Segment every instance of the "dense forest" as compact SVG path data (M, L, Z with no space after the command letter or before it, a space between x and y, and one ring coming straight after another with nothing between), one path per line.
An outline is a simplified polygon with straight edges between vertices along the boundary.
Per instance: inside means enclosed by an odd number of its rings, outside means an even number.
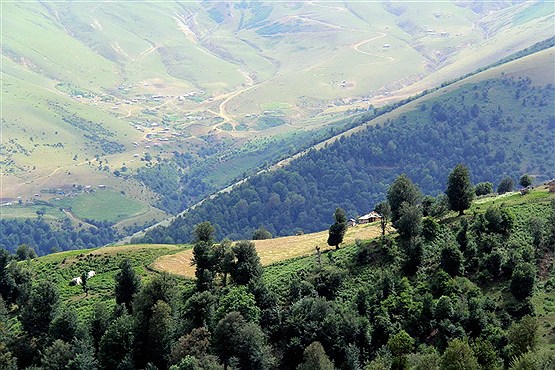
M537 86L526 78L503 77L464 85L435 99L421 103L416 110L404 114L379 126L370 126L363 131L340 139L321 150L314 150L280 170L255 176L228 194L222 194L178 218L167 228L157 228L148 232L142 242L190 242L194 225L207 219L217 225L216 236L236 239L247 238L262 224L274 235L290 235L298 231L311 232L325 229L330 221L329 209L340 206L351 216L367 213L384 197L387 187L398 173L406 173L428 194L435 195L445 190L445 179L450 169L456 164L462 162L473 168L473 180L498 183L507 176L514 178L526 172L535 174L538 182L555 176L555 116L552 110L555 90L552 85Z
M31 248L39 255L43 255L64 250L72 250L77 249L92 248L105 245L114 241L119 235L110 222L93 222L96 224L88 227L76 228L68 218L61 221L59 227L53 226L48 222L40 218L38 219L28 219L23 221L15 219L9 220L0 219L0 248L8 251L15 252L16 248L21 245L25 245Z
M396 232L317 255L282 263L263 269L253 244L248 241L215 243L213 225L206 221L195 226L193 252L196 271L195 286L180 290L173 276L163 273L141 280L129 260L122 260L113 282L113 294L109 301L95 305L86 316L79 317L70 304L61 301L57 286L48 281L34 281L33 260L16 263L7 251L0 252L0 368L65 369L215 369L427 369L519 369L548 370L555 366L555 356L544 344L555 339L553 323L537 314L551 315L555 308L549 308L555 286L555 275L549 262L555 246L555 200L547 190L533 190L528 194L472 205L473 191L468 170L459 165L449 175L448 205L454 212L431 210L429 200L407 176L399 176L387 191L387 201L382 204ZM88 301L87 277L83 274L81 303ZM344 222L342 212L336 210L336 222Z
M171 214L176 214L219 189L244 178L275 162L294 154L338 133L343 129L347 122L341 122L332 128L316 130L309 132L300 131L282 136L278 135L272 138L254 139L240 145L233 145L226 140L210 134L199 137L208 145L195 154L174 152L172 157L167 159L160 159L159 163L140 168L133 176L159 195L159 200L155 206Z

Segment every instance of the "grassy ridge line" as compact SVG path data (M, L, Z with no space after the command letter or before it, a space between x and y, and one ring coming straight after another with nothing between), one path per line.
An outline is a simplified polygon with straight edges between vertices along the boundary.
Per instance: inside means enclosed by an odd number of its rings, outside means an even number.
M224 188L205 198L174 216L151 226L119 241L118 245L129 243L135 238L141 237L148 231L160 226L165 227L167 226L178 217L191 211L201 205L204 201L213 199L219 195L224 193L228 193L248 180L252 177L268 172L271 172L283 167L295 160L300 158L312 150L319 150L326 146L335 142L343 137L347 137L363 130L372 125L376 125L401 114L409 110L414 110L421 103L439 96L439 95L450 91L467 83L472 83L476 78L479 82L481 73L486 78L485 72L495 68L501 68L508 63L519 60L532 54L538 57L543 56L550 50L552 51L555 44L555 36L528 48L522 50L487 67L478 69L474 72L455 80L449 81L436 88L424 91L419 94L388 107L382 108L375 114L368 118L368 114L361 114L357 115L337 121L338 122L344 122L350 120L352 125L357 123L357 126L349 129L326 139L303 150L296 154L284 159L265 169L259 171L254 174Z
M287 260L303 257L315 253L315 247L319 246L322 252L333 249L327 245L328 230L315 233L307 234L296 236L290 236L271 239L253 241L263 266L267 266ZM175 254L160 257L153 263L152 267L158 271L165 271L175 275L194 278L195 274L195 267L191 264L193 256L192 248ZM379 223L373 223L349 228L344 239L344 244L349 244L354 242L359 239L370 239L379 236L381 232Z

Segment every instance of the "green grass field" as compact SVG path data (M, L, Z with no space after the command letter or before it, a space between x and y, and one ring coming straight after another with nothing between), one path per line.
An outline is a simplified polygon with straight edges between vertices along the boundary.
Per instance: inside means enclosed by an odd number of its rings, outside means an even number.
M22 205L14 204L10 206L2 206L0 209L0 219L30 219L39 217L39 212L43 218L52 220L55 219L60 219L65 217L64 213L56 207L47 206L43 205Z
M148 206L144 204L129 198L117 192L110 190L105 190L99 189L94 192L81 194L74 197L67 197L53 203L61 207L70 209L75 216L81 219L89 219L101 221L117 222L144 213L148 211Z
M113 297L114 277L118 270L119 263L124 259L128 258L132 263L137 274L146 282L153 273L150 269L152 262L161 255L169 255L181 251L182 247L171 245L138 245L134 246L108 247L64 252L49 255L27 262L35 273L36 279L43 279L53 282L58 287L62 299L77 309L81 317L87 316L96 302L102 302L110 308L116 304ZM83 272L96 271L95 276L88 281L89 292L87 297L80 286L72 286L68 283L75 277L79 277ZM189 284L186 280L177 278L178 283L182 286Z

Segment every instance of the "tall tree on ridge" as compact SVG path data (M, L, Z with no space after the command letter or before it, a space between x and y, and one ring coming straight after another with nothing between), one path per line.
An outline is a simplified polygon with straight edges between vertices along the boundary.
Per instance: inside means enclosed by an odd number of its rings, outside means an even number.
M416 205L420 202L421 192L417 185L412 182L404 173L396 178L388 190L387 195L387 199L391 209L391 219L394 224L401 216L400 211L402 203L405 202L411 206Z
M213 247L214 241L213 237L215 230L214 226L210 222L206 221L197 225L194 230L195 236L195 243L193 249L193 259L192 264L196 265L196 269L195 271L197 291L201 292L203 291L212 290L214 286L214 278L215 272Z
M343 242L343 239L347 229L347 220L345 212L342 208L337 208L334 213L334 217L335 223L330 226L329 231L329 236L327 241L328 245L333 246L337 249L339 249L339 245Z
M474 195L474 189L470 180L470 174L468 168L462 164L458 164L450 174L448 178L448 184L447 189L445 192L448 198L450 207L453 211L458 211L459 215L463 215L465 210L470 208Z
M115 279L116 284L115 287L115 296L117 305L124 304L128 311L132 312L133 297L138 292L140 285L140 281L133 268L129 259L124 259L119 265L120 271L116 274Z

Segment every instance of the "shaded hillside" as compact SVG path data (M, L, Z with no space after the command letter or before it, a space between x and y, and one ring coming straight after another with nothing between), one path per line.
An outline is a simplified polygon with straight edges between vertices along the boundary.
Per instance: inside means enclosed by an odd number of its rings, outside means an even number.
M352 216L370 211L379 200L383 199L386 188L398 173L406 173L428 194L436 194L444 191L446 174L459 162L465 163L473 170L473 182L486 181L497 183L505 176L516 177L526 172L536 175L537 181L555 176L555 118L552 109L555 91L552 84L543 85L535 84L527 77L509 77L502 74L498 77L466 84L419 104L417 108L386 122L381 126L371 126L349 137L344 137L320 151L313 151L280 170L256 176L230 193L220 195L174 221L168 229L159 228L148 232L145 238L148 242L167 240L182 242L190 240L190 231L193 225L208 219L219 226L218 237L245 238L262 224L275 235L293 234L299 228L306 232L327 228L331 221L331 210L340 205Z

